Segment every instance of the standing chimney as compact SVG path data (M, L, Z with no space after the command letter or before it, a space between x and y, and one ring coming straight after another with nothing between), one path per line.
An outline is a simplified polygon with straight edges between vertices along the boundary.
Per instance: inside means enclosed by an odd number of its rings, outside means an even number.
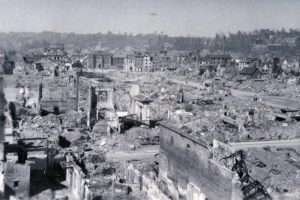
M40 115L42 109L41 106L41 100L43 96L43 91L42 93L43 89L43 85L40 83L38 87L38 94L37 107L37 111Z

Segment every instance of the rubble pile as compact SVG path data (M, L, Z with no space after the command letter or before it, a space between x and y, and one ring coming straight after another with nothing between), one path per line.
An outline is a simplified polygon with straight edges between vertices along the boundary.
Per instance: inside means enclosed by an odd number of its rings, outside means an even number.
M299 84L290 84L287 82L283 80L267 80L263 81L247 81L243 83L236 86L235 88L247 91L251 91L263 95L283 96L288 97L299 98L300 86Z
M59 115L60 120L61 118L62 123L62 127L65 128L75 128L73 127L81 128L85 128L86 126L86 115L83 113L79 113L75 111L69 111L71 112L64 113Z
M130 129L123 134L119 135L114 135L113 138L114 142L113 144L115 148L113 149L128 150L132 150L140 148L144 146L151 145L158 145L159 143L159 129L157 128L152 129L148 128L139 127L135 127Z
M267 107L264 105L253 101L236 99L229 96L219 101L212 101L215 103L211 105L204 104L200 105L190 105L189 112L187 112L187 107L177 110L171 119L176 122L176 128L180 129L184 132L201 141L206 141L209 145L214 138L226 142L232 142L255 141L264 140L293 139L299 137L299 132L295 131L299 125L295 120L291 120L282 122L275 121L274 109ZM221 118L224 116L234 121L237 125L233 126L224 122ZM168 107L170 111L172 108Z
M151 161L149 160L143 160L145 161L133 162L132 163L134 168L137 170L141 173L152 178L154 179L152 180L156 180L158 176L158 170L159 166L158 160Z
M295 148L280 148L270 147L272 148L256 149L250 149L246 151L246 158L247 166L251 171L251 176L261 181L276 198L285 198L284 194L288 192L292 193L297 192L299 188L294 186L300 184L299 178L300 162L299 164L300 156L300 151L299 147Z
M40 115L31 108L19 102L15 103L18 126L14 127L14 139L44 137L48 139L50 151L49 161L65 173L69 179L64 184L74 193L80 191L77 187L84 191L86 185L95 199L135 199L146 198L145 192L139 189L149 190L154 189L146 184L153 184L159 189L170 192L160 179L159 169L163 169L168 161L166 170L172 170L175 176L179 170L173 164L172 156L162 155L165 151L160 151L161 130L158 122L162 121L169 128L167 134L178 134L178 131L188 136L185 140L196 140L207 147L204 153L210 153L216 141L229 146L233 143L246 142L250 143L282 140L291 140L300 138L300 125L297 120L278 108L268 106L251 94L249 98L238 98L234 94L232 88L259 95L267 95L291 97L296 97L300 91L300 87L296 84L288 84L280 79L274 80L245 81L241 83L211 78L206 79L202 77L189 75L179 75L174 72L162 72L156 73L111 71L106 74L90 72L82 75L79 82L79 111L67 111L61 114L50 114L44 113ZM264 147L246 149L246 162L251 176L263 183L270 193L279 199L284 199L284 194L295 191L300 183L298 179L300 167L300 149L292 147ZM42 98L48 100L63 100L76 97L77 92L75 76L70 74L65 76L43 77L38 77L36 83L23 83L37 88L39 83L43 83L43 93ZM130 183L127 171L129 165L133 165L134 170L138 171L140 177L144 176L152 180L148 183L138 180L136 184ZM177 137L168 137L167 143L174 148L166 152L175 152L175 147L179 149L178 142L171 141ZM99 94L102 90L112 92L111 102ZM193 149L186 143L187 156L194 154ZM144 98L140 101L135 101L135 96L131 94L139 93ZM218 160L210 160L209 165L215 162L226 167L228 163L225 164ZM224 149L214 154L220 156L228 152ZM288 117L278 120L278 113ZM17 84L22 88L23 76ZM91 87L95 87L95 93L89 93ZM159 163L163 156L167 157L165 162ZM186 166L179 166L180 171ZM184 155L176 155L177 159ZM122 132L120 127L125 127ZM41 143L37 147L45 145Z
M43 78L42 83L41 81L43 88L43 99L63 99L63 100L76 97L76 85L74 81L70 81L69 77L63 77L65 78L57 77L51 77L53 78L45 77L47 78Z
M45 116L28 116L23 118L20 122L20 126L19 130L21 139L22 138L39 137L52 137L57 138L60 134L68 132L68 129L81 128L85 129L85 118L86 116L82 113L72 112L68 112L70 113L64 113L59 115L49 114ZM66 132L64 132L64 129L66 129Z
M116 109L119 111L128 111L130 108L132 101L130 94L130 90L131 86L130 84L123 84L119 83L114 85L115 89L115 98L119 101L116 101Z

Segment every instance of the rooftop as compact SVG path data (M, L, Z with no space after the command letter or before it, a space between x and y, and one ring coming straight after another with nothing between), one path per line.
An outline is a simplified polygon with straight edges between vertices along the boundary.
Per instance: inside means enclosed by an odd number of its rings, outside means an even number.
M116 53L112 55L114 56L112 57L117 58L126 58L126 54L118 53Z
M210 54L206 56L206 58L211 59L231 59L232 58L231 55L227 54Z
M240 72L240 74L247 75L253 75L258 69L259 73L261 71L256 67L247 67L243 68Z
M140 94L133 97L133 98L138 101L144 103L148 103L153 102L153 100L146 96L142 94Z

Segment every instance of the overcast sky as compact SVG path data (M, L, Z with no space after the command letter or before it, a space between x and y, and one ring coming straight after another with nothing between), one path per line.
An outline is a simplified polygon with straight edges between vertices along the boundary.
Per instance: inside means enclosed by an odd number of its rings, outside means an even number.
M145 33L162 32L174 36L183 35L204 36L214 36L216 32L235 32L239 30L246 31L263 28L278 29L300 28L300 0L0 0L0 32L20 31L33 32L49 31L85 33L94 33L111 31L115 33Z

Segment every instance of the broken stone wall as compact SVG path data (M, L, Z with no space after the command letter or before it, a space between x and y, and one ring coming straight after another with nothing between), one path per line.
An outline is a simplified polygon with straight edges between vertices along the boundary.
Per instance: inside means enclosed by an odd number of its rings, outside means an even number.
M95 88L91 86L89 88L88 108L87 113L87 126L91 128L92 127L93 127L96 122L97 116L96 118L97 112L96 108L97 106L97 97L95 93Z
M21 76L16 76L7 75L3 76L3 90L5 94L5 96L8 102L11 101L17 101L21 103L23 103L25 98L26 100L26 105L30 105L37 104L38 100L38 85L40 81L38 77L33 75L31 76L27 75Z
M100 109L114 109L114 93L113 88L98 88L97 90L96 88L97 102L97 108Z
M144 175L142 177L142 190L145 191L146 191L147 195L149 198L150 199L156 199L165 200L169 200L170 198L165 195L160 189L157 184L154 180Z
M4 141L4 129L5 121L4 110L6 102L3 91L3 79L4 78L0 77L0 199L3 197L4 193L4 168L3 164L4 150L4 146L2 142Z
M0 145L0 199L3 198L4 194L4 187L5 189L4 180L4 163L2 162L4 158L3 159L4 153L4 146L2 142Z
M70 191L70 199L79 200L88 200L90 195L90 192L88 188L88 180L84 177L86 177L82 170L72 159L70 155L69 155L66 157L67 161L68 165L69 165L66 172L66 181L68 185L68 187Z
M145 122L145 123L149 123L150 117L150 105L145 103L139 102L140 101L133 100L133 114L135 114L137 116L138 120Z
M3 82L3 88L7 101L17 101L26 106L37 107L39 103L45 101L46 105L50 101L59 101L63 102L65 101L69 103L74 101L76 102L76 83L70 82L68 77L63 78L59 77L54 77L34 75L23 75L17 76L5 75ZM42 98L40 95L40 84L42 84ZM77 107L72 103L72 106L68 107ZM64 104L59 107L66 107Z
M203 193L200 188L195 185L191 183L188 183L187 188L187 199L193 199L202 200L206 200L206 196Z
M89 103L89 89L90 85L85 82L82 77L79 78L78 95L78 109L82 111L88 111Z
M0 77L0 142L3 142L4 140L4 133L5 119L6 121L4 113L5 111L6 101L3 91L3 79L4 78Z
M149 199L156 199L165 200L169 200L170 198L162 192L157 183L158 182L154 180L147 176L142 174L143 173L134 168L135 167L131 164L126 168L126 172L128 179L129 184L130 182L131 188L133 185L137 185L141 191L142 190L145 191Z
M46 111L52 113L65 113L71 111L77 111L77 101L75 98L71 98L67 100L41 100L40 103L40 109L44 111Z
M232 178L233 174L228 170L223 167L221 167L210 159L210 152L205 146L181 133L166 127L168 126L161 125L160 142L160 170L159 168L160 177L168 182L176 183L179 193L186 195L188 183L192 183L198 187L210 199L231 199L232 187Z
M103 81L103 82L99 81L95 78L91 78L81 77L79 79L78 98L79 110L86 111L90 110L89 105L89 88L94 86L95 90L95 95L97 95L97 102L99 102L99 106L101 107L110 109L114 107L115 98L114 100L113 82L107 82ZM99 101L101 97L102 101Z
M10 194L20 195L24 197L29 197L30 191L30 165L26 164L20 164L13 162L6 162L4 165L4 181L6 186L5 191L5 195Z
M225 160L223 159L222 158L226 157L231 154L234 153L234 149L229 145L225 143L221 142L217 140L213 140L213 159L216 160L214 161L223 165L229 169L231 169L234 163L234 159L227 159Z

